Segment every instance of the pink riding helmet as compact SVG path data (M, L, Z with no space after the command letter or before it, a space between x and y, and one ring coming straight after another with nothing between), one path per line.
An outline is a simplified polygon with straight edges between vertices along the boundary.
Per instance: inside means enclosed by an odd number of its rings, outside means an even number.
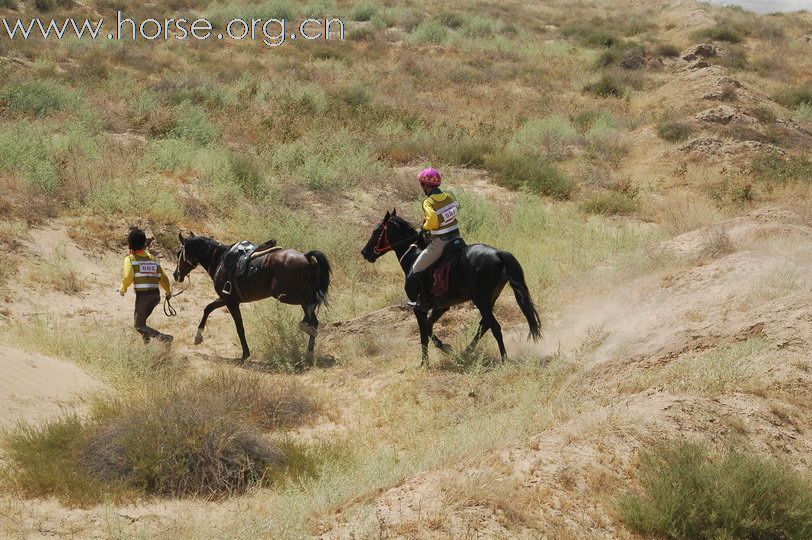
M422 185L434 187L440 186L442 178L441 172L433 168L426 168L418 175L418 179L421 184Z

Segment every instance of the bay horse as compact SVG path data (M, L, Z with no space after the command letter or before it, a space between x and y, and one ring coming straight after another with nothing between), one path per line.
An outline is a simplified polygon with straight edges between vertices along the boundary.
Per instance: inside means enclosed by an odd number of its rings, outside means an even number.
M279 248L257 257L254 261L259 261L259 271L250 281L240 282L238 295L229 284L230 292L223 291L230 279L228 272L220 271L226 256L233 245L222 244L211 238L198 236L191 233L185 238L178 232L181 247L177 255L179 264L173 275L176 282L182 282L189 273L199 265L206 270L212 279L218 298L205 307L194 341L196 346L203 341L202 333L211 312L225 306L233 318L242 348L242 361L251 355L246 339L240 308L241 303L252 302L272 297L285 304L300 305L305 313L299 328L309 336L307 359L311 364L319 323L316 310L322 305L326 306L331 273L330 263L325 255L318 251L302 252L288 248Z
M526 284L522 267L511 253L481 244L466 245L457 255L450 273L448 290L439 297L435 297L432 311L414 309L420 333L422 353L421 365L428 365L428 344L430 339L437 348L447 353L451 349L433 334L433 326L452 306L471 300L481 313L478 331L466 351L470 353L484 334L490 330L497 342L502 360L506 359L507 355L500 326L493 313L493 308L505 285L510 284L517 302L529 325L531 339L537 341L542 335L539 316ZM390 251L395 253L406 276L408 275L417 256L428 245L412 224L397 215L396 208L387 213L374 230L361 255L372 264L381 256ZM418 292L406 290L410 300L415 300Z

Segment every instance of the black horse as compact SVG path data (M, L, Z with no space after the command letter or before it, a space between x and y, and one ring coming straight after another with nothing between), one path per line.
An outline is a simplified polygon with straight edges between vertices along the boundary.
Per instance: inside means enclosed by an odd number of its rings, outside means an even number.
M316 313L318 308L326 302L330 283L331 267L325 255L318 251L302 252L292 249L277 248L265 254L259 254L252 264L258 267L257 274L250 280L239 283L239 294L231 287L229 273L221 270L227 254L232 246L222 244L210 238L195 236L192 232L186 239L179 233L181 247L178 253L178 265L173 275L175 280L181 282L199 264L210 274L218 298L205 307L197 332L194 343L199 344L203 341L202 333L209 315L213 310L226 306L234 320L243 351L242 360L250 356L239 305L244 302L251 302L272 297L286 304L303 306L304 316L299 328L310 336L307 351L308 361L312 362L319 322Z
M497 342L503 361L507 355L500 326L493 313L493 307L507 282L511 285L517 302L529 324L530 334L534 341L542 337L539 316L526 284L521 266L512 254L481 244L472 244L463 248L452 266L448 289L445 294L434 299L434 308L429 312L415 309L415 313L419 327L422 350L422 364L428 364L428 346L429 338L442 351L447 352L451 349L433 334L433 326L452 306L471 300L480 311L481 317L478 330L467 351L471 351L487 330L491 330ZM375 262L381 255L394 250L406 276L410 271L415 260L426 244L413 225L396 214L395 210L387 213L374 230L362 253L367 262ZM407 295L413 300L417 291L407 291Z

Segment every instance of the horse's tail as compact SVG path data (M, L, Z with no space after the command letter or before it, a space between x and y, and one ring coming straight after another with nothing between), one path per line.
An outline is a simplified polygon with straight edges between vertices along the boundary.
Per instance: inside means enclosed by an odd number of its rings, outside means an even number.
M533 301L526 283L523 270L516 258L509 252L499 251L499 257L503 264L504 274L513 289L516 300L521 310L528 322L530 330L530 335L536 342L542 335L542 333L539 314Z
M323 305L328 306L328 292L330 284L331 268L330 264L325 254L319 251L311 251L305 254L305 256L315 268L316 272L315 283L316 281L316 289L313 296L317 306Z

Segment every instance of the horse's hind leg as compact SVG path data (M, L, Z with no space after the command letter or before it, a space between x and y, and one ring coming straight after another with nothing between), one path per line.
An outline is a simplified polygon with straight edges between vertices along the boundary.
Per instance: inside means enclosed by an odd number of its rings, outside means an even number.
M250 355L250 351L248 347L241 313L238 302L232 304L228 304L227 307L233 318L241 344L243 352L242 355L242 361L246 360Z
M441 351L446 353L451 352L451 346L443 343L433 332L433 326L450 308L447 307L443 308L436 308L432 310L428 320L430 338L433 344Z
M313 366L315 342L318 331L319 322L316 313L317 304L311 304L309 305L303 305L304 316L299 328L309 336L306 359L309 364Z
M497 342L499 348L501 359L503 362L507 359L507 354L503 339L501 330L501 326L495 317L496 316L491 315L491 321L490 325L491 331L493 335Z
M205 327L208 318L212 311L219 308L225 306L225 302L222 298L218 298L204 308L203 316L199 324L197 332L195 336L194 343L195 345L199 345L203 340L202 333Z

